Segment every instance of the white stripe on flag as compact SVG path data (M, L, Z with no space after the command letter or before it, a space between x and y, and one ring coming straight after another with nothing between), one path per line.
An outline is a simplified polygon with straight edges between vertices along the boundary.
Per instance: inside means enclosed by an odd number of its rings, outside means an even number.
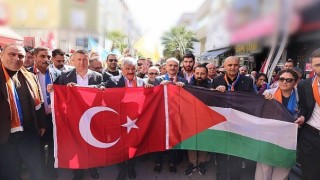
M54 148L54 160L55 158L54 167L56 167L57 169L58 165L57 148L58 148L57 137L56 123L55 116L55 110L54 106L55 108L54 97L54 92L53 90L50 94L51 102L52 118L53 126Z
M282 121L263 118L257 117L231 108L209 107L213 110L225 116L227 121L223 122L211 127L210 129L230 132L244 136L254 139L271 143L282 147L287 149L296 150L297 140L297 133L298 125L296 124Z
M169 120L168 105L168 96L167 85L164 85L164 99L165 103L164 101L165 105L165 116L166 130L165 134L166 138L166 149L169 149Z

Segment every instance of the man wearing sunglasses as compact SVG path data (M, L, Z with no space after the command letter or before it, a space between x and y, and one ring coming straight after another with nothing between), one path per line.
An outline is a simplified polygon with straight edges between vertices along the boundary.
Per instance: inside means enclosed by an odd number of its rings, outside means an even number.
M146 75L148 71L147 62L145 58L142 57L138 59L137 64L137 77L142 78L146 78Z
M255 93L253 85L253 80L249 77L240 74L239 71L240 63L238 57L234 56L230 56L225 59L224 64L224 69L226 70L226 74L215 77L213 81L212 87L217 90L222 92L227 91L238 91L251 93ZM217 180L223 180L227 179L228 173L229 171L229 177L232 179L240 179L242 172L242 164L245 159L238 157L234 156L230 156L223 154L217 154Z
M118 59L116 55L114 54L109 54L107 57L106 61L107 67L105 70L107 72L113 75L113 76L117 76L121 74L120 73L118 69L117 68Z
M298 101L299 109L299 114L296 123L300 125L304 124L300 130L298 142L300 146L300 152L302 175L303 179L319 179L320 175L319 166L320 168L320 94L320 57L320 49L318 49L312 53L311 58L311 64L312 68L315 73L314 77L300 82L298 85L299 103Z

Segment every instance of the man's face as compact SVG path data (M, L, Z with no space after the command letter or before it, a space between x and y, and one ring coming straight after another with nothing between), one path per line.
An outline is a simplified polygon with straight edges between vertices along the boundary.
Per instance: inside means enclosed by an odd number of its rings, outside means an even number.
M135 75L136 69L135 65L128 64L124 64L123 66L122 64L122 72L123 76L127 78L127 79L131 81L132 80L134 79Z
M54 66L58 69L62 69L64 67L65 57L58 54L59 55L57 55L54 57L52 57L52 62L53 60Z
M313 70L318 77L320 77L320 57L315 57L317 58L313 58L312 61L311 65L312 65Z
M209 64L206 66L208 70L208 75L209 77L213 77L217 75L217 71L216 67L212 64Z
M76 53L74 56L73 63L75 64L73 64L75 67L77 71L83 71L88 69L89 58L88 54L86 54Z
M178 68L178 63L177 63L174 61L167 61L166 66L166 70L169 75L174 76L178 73L179 67Z
M152 81L154 81L156 76L158 76L158 73L156 69L149 69L148 72L148 78Z
M109 55L107 61L106 60L107 64L107 67L111 69L116 69L118 61L117 57L114 55Z
M146 60L138 60L137 63L137 70L139 73L146 74L148 69L146 62Z
M193 70L194 62L192 58L188 58L186 56L183 60L183 66L186 71L192 71Z
M162 66L160 70L162 76L163 75L167 73L166 68L166 66Z
M202 67L199 67L195 69L194 75L195 79L197 82L197 83L201 83L205 80L207 76L206 69Z
M22 48L24 47L18 46L13 45L8 47L7 47L0 55L2 63L4 66L6 68L12 71L18 71L22 66L25 59L25 54L26 56L25 50Z
M34 61L33 56L30 52L26 52L26 55L25 60L23 64L24 67L26 68L30 67L34 65Z
M98 60L94 61L93 61L90 67L91 70L101 73L102 71L102 62Z
M240 67L239 71L241 75L246 75L248 73L247 68L243 67Z
M286 62L284 66L284 69L293 69L293 62Z
M39 51L38 54L37 54L33 56L34 58L35 63L37 68L44 69L46 69L49 65L49 61L51 58L51 52L46 50L42 50L44 51Z
M235 57L230 57L232 58L227 58L224 63L224 67L226 71L226 74L230 76L236 76L238 74L239 68L239 60Z

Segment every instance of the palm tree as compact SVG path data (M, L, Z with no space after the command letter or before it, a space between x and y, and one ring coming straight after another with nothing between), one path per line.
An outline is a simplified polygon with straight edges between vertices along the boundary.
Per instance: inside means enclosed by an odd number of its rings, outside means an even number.
M125 35L120 31L112 31L108 33L107 34L107 38L111 40L113 42L111 50L112 52L114 49L118 49L121 54L125 48L127 48L128 45L125 43L125 39L128 37Z
M164 33L164 34L161 38L162 42L161 43L164 47L163 54L165 58L171 57L175 57L179 60L181 61L181 56L185 55L184 54L193 50L192 44L197 41L194 36L195 36L195 33L186 29L186 28L182 26L177 26L179 27L174 27L169 31Z

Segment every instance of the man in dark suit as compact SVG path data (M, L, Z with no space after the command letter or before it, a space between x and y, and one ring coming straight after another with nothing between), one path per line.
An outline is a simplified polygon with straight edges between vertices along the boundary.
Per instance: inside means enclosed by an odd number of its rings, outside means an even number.
M312 53L311 60L311 64L315 75L314 77L300 82L298 85L299 102L298 102L300 113L299 111L298 117L295 123L302 125L303 123L299 136L298 141L300 153L302 173L303 179L310 180L319 179L320 175L320 117L320 98L319 94L320 88L320 49L318 49Z
M109 81L105 82L103 82L101 87L109 88L124 87L144 87L148 88L149 87L153 87L153 85L147 84L145 84L144 80L136 76L136 60L131 57L127 57L122 60L122 64L121 68L122 72L122 75L116 76L111 77ZM117 180L125 180L126 178L127 172L128 174L129 179L135 179L136 177L136 173L134 169L135 161L135 159L130 159L130 160L118 164L119 173L117 177Z
M184 78L180 77L177 75L179 68L179 61L175 58L170 58L166 60L166 69L167 73L164 75L155 78L154 85L156 86L161 85L165 85L170 83L182 87L188 83ZM163 156L164 153L168 153L169 157L169 171L173 173L177 172L176 164L177 164L176 160L176 156L178 152L183 152L179 150L170 150L167 152L159 152L155 153L155 161L154 172L156 173L160 173L162 168L162 164Z
M170 58L166 60L166 68L167 74L157 77L156 78L154 84L156 86L161 84L164 85L170 83L172 83L182 87L184 85L188 84L187 80L183 79L185 78L180 77L177 75L179 67L179 61L175 58Z
M232 91L238 91L251 93L255 93L253 85L253 80L249 77L239 74L239 67L240 67L239 63L240 63L238 58L234 56L230 56L225 59L224 66L226 73L225 75L218 76L214 78L212 86L213 88L222 92L227 91L225 90ZM217 154L217 171L216 175L218 180L223 180L227 179L228 167L229 169L231 179L240 179L241 177L242 164L244 159L237 157L233 156L229 156L229 166L228 163L228 155L222 154Z
M22 46L12 44L5 46L1 55L0 55L2 63L0 66L0 113L1 111L0 121L0 179L9 180L19 180L21 161L22 161L27 165L30 175L30 179L37 180L42 180L43 171L40 150L40 138L45 132L46 125L44 117L43 100L38 79L31 73L26 70L22 65L26 54Z
M58 80L58 84L62 85L66 85L71 87L74 86L91 86L100 85L102 81L102 75L94 71L92 71L88 69L89 57L87 52L83 50L79 50L74 53L73 64L75 68L68 71L66 71L62 72ZM83 179L83 171L84 170L80 169L78 170L74 170L74 180L79 180ZM97 168L91 168L90 167L89 172L92 178L97 179L99 178L99 172ZM53 87L48 87L48 90L51 91Z

